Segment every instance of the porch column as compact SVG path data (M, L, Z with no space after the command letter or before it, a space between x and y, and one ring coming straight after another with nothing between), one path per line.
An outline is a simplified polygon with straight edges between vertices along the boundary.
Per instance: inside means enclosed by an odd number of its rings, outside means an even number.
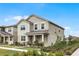
M33 35L33 42L36 40L35 35Z
M10 44L10 37L8 35L8 44Z
M29 39L28 38L28 34L26 37L26 41L27 43Z
M44 34L42 34L42 42L44 42Z
M3 38L3 42L5 45L5 35Z

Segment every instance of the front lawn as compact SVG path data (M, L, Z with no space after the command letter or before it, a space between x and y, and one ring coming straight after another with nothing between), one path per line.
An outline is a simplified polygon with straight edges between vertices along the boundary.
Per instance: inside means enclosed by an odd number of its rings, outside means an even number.
M12 56L18 53L21 53L19 52L10 50L0 49L0 56Z
M26 50L40 50L40 48L31 47L21 46L9 45L0 45L2 47L13 48L21 49Z
M40 48L36 48L30 47L25 47L21 48L17 48L19 49L30 50L30 51L35 50L40 50Z
M22 52L14 51L10 50L0 49L0 56L46 56L48 54L44 53L46 52L40 51L40 54L39 51L35 50L29 50L26 52Z

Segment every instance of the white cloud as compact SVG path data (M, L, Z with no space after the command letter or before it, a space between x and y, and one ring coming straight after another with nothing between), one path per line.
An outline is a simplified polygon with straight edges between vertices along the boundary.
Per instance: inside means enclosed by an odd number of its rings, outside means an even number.
M79 31L75 30L73 31L71 31L70 34L74 36L79 36Z
M21 16L15 16L11 18L17 21L21 20L23 17Z
M69 26L64 27L65 29L65 36L68 37L69 36L71 31L71 27Z
M67 31L72 29L68 26L64 28L66 29L64 30L68 30Z
M79 30L74 29L68 26L66 27L65 28L65 36L68 37L70 35L75 36L79 36Z
M4 20L5 22L12 21L16 21L17 22L21 20L22 19L27 19L28 16L12 16L14 17L10 16L8 18L7 16Z

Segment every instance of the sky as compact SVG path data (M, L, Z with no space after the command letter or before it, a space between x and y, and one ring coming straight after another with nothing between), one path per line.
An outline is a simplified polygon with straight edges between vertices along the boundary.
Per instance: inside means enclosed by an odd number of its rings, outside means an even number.
M79 36L79 4L75 3L69 3L71 4L65 3L56 3L58 4L54 3L49 3L51 4L47 3L49 4L45 3L24 3L26 4L22 3L9 3L1 4L0 2L0 25L12 25L17 23L21 20L19 19L23 19L24 18L25 19L32 14L34 14L38 16L42 16L41 17L49 20L65 28L65 35L68 36L68 35Z

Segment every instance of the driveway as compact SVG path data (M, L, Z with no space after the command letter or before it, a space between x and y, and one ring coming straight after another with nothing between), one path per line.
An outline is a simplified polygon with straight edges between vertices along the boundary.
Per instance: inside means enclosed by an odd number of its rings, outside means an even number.
M1 47L0 48L1 49L11 50L16 51L27 52L27 50L19 49L13 48Z
M79 56L79 48L71 55L72 56Z

